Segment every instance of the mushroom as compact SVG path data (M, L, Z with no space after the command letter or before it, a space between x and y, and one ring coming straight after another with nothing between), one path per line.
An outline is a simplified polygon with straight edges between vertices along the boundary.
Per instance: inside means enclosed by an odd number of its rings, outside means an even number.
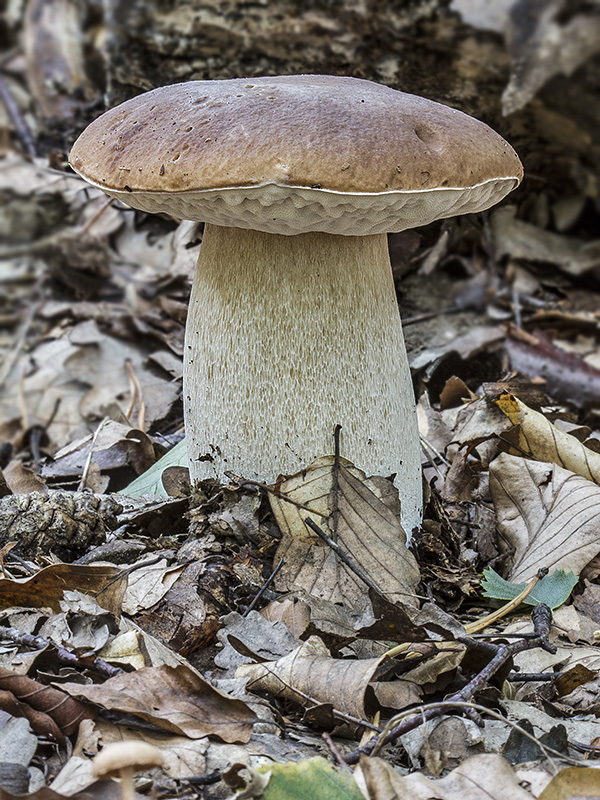
M192 290L186 332L184 367L184 409L191 479L223 478L228 471L265 483L298 470L321 454L332 452L332 432L341 423L341 454L369 474L393 475L400 492L402 522L409 534L422 518L422 482L415 404L385 234L427 224L436 219L488 209L516 187L522 179L522 164L509 144L485 124L457 110L368 81L346 77L301 75L181 83L149 91L104 113L83 132L71 150L70 163L87 181L134 208L206 222Z
M122 800L134 800L134 775L138 771L163 765L164 761L161 751L157 747L142 741L130 740L110 744L104 747L93 759L93 776L98 779L117 777L121 779Z

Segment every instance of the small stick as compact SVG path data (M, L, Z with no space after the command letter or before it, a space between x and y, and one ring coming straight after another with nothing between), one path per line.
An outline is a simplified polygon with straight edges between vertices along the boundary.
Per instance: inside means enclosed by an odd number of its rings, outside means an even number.
M60 663L71 667L80 668L85 667L106 678L110 678L124 673L124 669L112 665L100 658L81 659L74 653L56 645L51 641L41 636L21 633L18 629L0 626L0 640L7 641L35 650L43 650L51 647L56 651L56 655Z
M105 417L100 423L95 431L90 445L90 449L84 465L84 467L80 481L77 490L79 492L83 492L85 488L94 452L95 445L100 432L103 427L108 420L109 419Z
M449 708L454 702L460 705L470 702L472 708L479 708L471 702L473 695L484 687L493 675L513 656L523 651L540 647L550 652L556 652L556 648L549 644L543 637L539 635L535 638L530 638L499 646L496 653L487 665L465 686L458 692L449 697L445 702ZM436 703L412 710L413 716L403 722L394 723L393 727L388 723L384 732L353 752L344 757L348 763L356 763L361 753L371 755L384 745L397 739L406 733L413 730L427 720L440 716L443 712ZM460 641L464 644L473 644L466 638ZM544 609L540 614L547 619L547 613ZM402 715L397 719L401 719L407 715Z
M341 547L328 536L311 518L307 517L304 521L306 525L322 539L339 557L349 569L380 597L385 597L381 591L355 562L352 558L343 551Z
M468 634L477 633L513 611L529 596L539 581L548 573L548 569L546 568L538 571L536 575L517 597L510 601L499 609L481 619L465 625L465 630Z
M329 517L329 513L324 513L299 502L280 493L277 489L270 485L260 482L238 476L230 471L226 471L224 475L242 487L246 485L253 486L273 494L279 499L289 503L299 508L324 518Z
M351 772L349 765L345 762L339 750L327 732L323 732L322 735L323 740L324 740L338 765L342 767L343 769Z
M281 558L277 565L271 573L254 598L242 616L246 617L254 608L260 600L265 592L285 563L285 559Z
M133 411L136 401L138 401L138 429L144 432L145 428L145 406L142 387L133 367L132 363L130 359L126 359L125 366L130 385L131 397L130 405L126 413L127 420L129 419Z
M19 107L13 96L9 86L0 74L0 99L14 128L16 134L29 157L35 158L37 154L33 138L28 126L24 119Z
M97 211L84 224L79 231L79 236L85 234L110 206L113 202L113 198L109 196L103 203Z
M441 716L446 712L458 707L472 709L508 725L539 746L546 758L550 759L550 753L560 759L577 766L581 766L581 760L574 759L546 745L541 744L537 738L517 724L486 706L472 702L448 701L450 700L423 705L416 709L409 709L400 713L388 721L384 734L394 725L401 727L396 723L413 713L418 714L418 721L422 723L424 715L427 721L436 717ZM376 748L371 748L367 753L365 745L345 755L344 760L349 764L357 763L361 754L372 755ZM416 725L407 730L413 730ZM373 739L367 743L372 743Z

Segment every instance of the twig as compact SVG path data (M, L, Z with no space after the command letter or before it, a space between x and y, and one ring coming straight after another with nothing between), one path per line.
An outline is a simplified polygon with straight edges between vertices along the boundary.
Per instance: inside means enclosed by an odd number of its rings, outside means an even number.
M206 786L214 784L221 780L221 771L217 769L211 773L196 776L182 777L179 780L186 782L193 786Z
M145 405L143 397L143 390L140 382L133 368L133 365L130 359L126 359L125 366L130 385L131 397L131 402L126 414L128 421L133 411L136 401L138 401L138 429L144 432L145 428Z
M24 343L29 330L38 311L41 305L39 300L30 305L25 318L17 334L15 343L11 352L6 358L0 371L0 386L2 386L17 360Z
M310 512L323 518L329 517L329 512L322 512L299 502L280 493L278 489L271 485L238 476L229 470L224 473L228 478L243 488L245 485L257 487L274 495L279 499L289 503L296 507Z
M83 659L62 647L57 646L51 641L40 636L22 633L17 629L0 626L0 640L9 641L21 646L34 650L44 650L48 648L53 648L60 663L74 668L87 668L106 678L114 677L125 672L122 668L114 666L99 658Z
M84 491L94 452L95 445L100 432L103 427L108 420L106 416L100 423L93 435L88 456L87 456L82 474L77 490L79 492Z
M344 760L342 755L330 736L327 732L323 732L322 737L332 754L337 764L347 771L350 771L350 767Z
M556 652L556 648L549 644L543 633L534 638L528 638L508 644L498 646L495 654L485 667L464 687L445 701L446 705L470 703L475 693L482 689L503 665L516 654L531 649L540 647L550 652ZM385 744L395 741L401 736L418 727L425 721L437 717L442 713L439 704L431 704L431 706L412 710L413 716L391 727L389 721L384 732L350 754L355 760L348 761L349 756L344 757L349 763L356 763L361 753L369 755L378 750ZM536 614L534 610L531 617L542 617L545 625L550 611L547 606ZM458 641L464 644L475 646L484 644L480 642L476 644L467 638ZM543 624L535 626L543 629Z
M314 532L331 548L353 573L380 597L385 597L379 588L374 583L354 561L350 556L346 554L340 546L330 537L308 516L304 521L307 526Z
M496 611L480 619L466 625L464 630L469 634L476 633L494 623L514 610L529 596L539 581L548 573L548 568L540 570L527 586L523 589L519 595Z
M15 100L9 87L4 79L0 74L0 99L14 128L16 134L29 157L33 158L37 155L33 137L16 101Z
M402 323L403 327L438 317L443 315L456 313L462 310L464 310L457 306L452 306L440 310L428 312L402 319Z
M78 233L79 237L86 233L111 205L114 198L108 197L103 203L97 211L89 218L81 228Z
M448 468L450 468L450 463L439 451L423 434L419 434L420 440L425 449L427 449L432 453ZM432 467L436 468L436 466L432 461ZM442 477L441 473L437 473Z
M411 714L418 714L418 720L423 722L423 715L429 720L442 715L446 712L457 708L471 708L482 714L505 723L533 742L537 744L545 756L552 763L549 755L553 755L560 759L577 766L581 766L581 760L574 759L550 747L539 742L537 738L517 724L486 706L471 702L449 701L449 700L424 705L417 708L404 711L390 719L384 731L378 738L379 739L394 726L399 727L398 723L405 717ZM367 744L345 755L344 760L349 764L357 763L361 754L373 755L375 748L371 748L367 754L365 747L374 740L370 740ZM438 713L429 713L434 711Z
M279 562L260 589L242 616L245 617L250 613L261 599L265 592L285 563L285 561L282 557Z

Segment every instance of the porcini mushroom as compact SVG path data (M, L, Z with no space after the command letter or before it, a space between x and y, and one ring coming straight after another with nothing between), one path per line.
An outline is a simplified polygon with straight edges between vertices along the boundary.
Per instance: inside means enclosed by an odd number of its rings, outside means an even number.
M157 747L142 741L132 740L128 741L116 742L105 746L93 759L93 776L98 779L114 777L120 778L121 782L122 800L134 800L134 775L138 771L163 765L164 761L162 753Z
M184 372L185 422L191 478L222 477L228 469L249 479L273 482L280 473L293 473L319 455L332 452L332 431L342 424L341 453L368 474L395 475L402 505L402 522L409 533L421 521L422 507L420 457L414 398L390 265L386 234L426 224L440 218L488 209L519 184L523 169L512 147L488 126L452 108L367 81L346 77L300 75L217 81L195 81L154 89L104 113L84 131L71 150L70 163L86 180L133 207L206 223L192 290L186 333Z

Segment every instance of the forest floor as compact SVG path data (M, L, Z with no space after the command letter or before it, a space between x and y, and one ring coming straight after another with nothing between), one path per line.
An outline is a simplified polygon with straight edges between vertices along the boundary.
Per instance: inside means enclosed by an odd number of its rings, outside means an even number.
M481 215L446 220L388 237L417 401L426 494L424 523L406 549L393 485L329 457L273 490L241 479L222 486L210 481L188 485L181 396L183 339L191 281L203 225L135 211L93 189L69 168L66 155L75 136L102 108L72 96L69 114L41 125L20 110L36 80L17 46L5 70L31 79L3 93L12 131L4 137L0 161L0 636L0 762L0 782L6 796L52 788L58 796L119 797L118 784L95 779L92 758L105 745L132 739L157 745L164 763L137 780L136 791L156 797L278 797L320 795L326 782L332 797L493 797L504 798L600 796L600 773L592 769L600 752L600 281L600 214L592 196L532 174L503 204ZM310 533L294 510L310 507L350 559ZM346 521L334 531L329 513L332 501Z

